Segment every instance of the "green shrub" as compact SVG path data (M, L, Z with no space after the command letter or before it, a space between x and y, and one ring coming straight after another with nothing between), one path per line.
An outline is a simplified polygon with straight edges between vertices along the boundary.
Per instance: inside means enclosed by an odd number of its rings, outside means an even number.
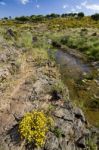
M62 130L60 128L56 127L55 127L53 131L53 132L57 138L60 138L63 134Z
M32 36L31 32L26 31L24 32L23 32L19 35L17 43L20 47L21 46L28 48L31 48L32 46Z

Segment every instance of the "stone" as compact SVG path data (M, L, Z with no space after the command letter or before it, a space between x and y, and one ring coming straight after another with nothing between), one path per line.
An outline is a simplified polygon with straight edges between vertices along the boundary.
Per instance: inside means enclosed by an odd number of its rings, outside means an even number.
M6 62L7 58L7 56L3 53L1 53L0 56L0 62Z
M15 125L16 125L17 122L12 114L9 114L8 112L4 112L6 113L3 113L3 116L1 112L0 117L0 134L1 134L9 130Z
M91 34L93 35L91 36L97 36L97 33L95 32Z
M85 139L86 138L83 137L79 138L76 142L77 147L82 148L84 148L82 149L86 148Z
M75 108L74 112L75 116L77 119L81 119L81 121L85 122L86 120L84 115L81 109L79 108Z
M9 75L10 74L8 69L6 68L0 68L0 76L1 80L6 79Z
M54 41L52 43L53 47L60 48L61 48L61 45L58 43Z
M58 92L59 91L53 90L51 96L52 94L52 100L55 100L56 101L61 99L62 97L62 95Z
M72 122L73 122L74 118L72 113L66 109L65 109L61 107L57 107L54 113L54 117L55 116L62 119Z
M53 133L49 132L47 136L48 137L44 147L44 149L49 150L58 150L59 146L59 143L57 138Z
M11 36L14 37L14 33L12 29L8 29L6 33Z
M32 37L32 41L33 43L38 41L38 39L35 35L35 37Z

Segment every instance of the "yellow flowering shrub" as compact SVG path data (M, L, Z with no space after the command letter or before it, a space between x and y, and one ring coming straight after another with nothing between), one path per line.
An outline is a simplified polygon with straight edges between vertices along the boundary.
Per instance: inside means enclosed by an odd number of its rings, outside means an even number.
M36 145L34 146L41 147L44 143L46 138L46 134L51 126L53 121L52 118L48 117L46 117L46 115L42 112L36 111L32 111L34 112L28 113L26 114L21 121L19 125L19 130L21 137L28 141L28 142L32 142Z

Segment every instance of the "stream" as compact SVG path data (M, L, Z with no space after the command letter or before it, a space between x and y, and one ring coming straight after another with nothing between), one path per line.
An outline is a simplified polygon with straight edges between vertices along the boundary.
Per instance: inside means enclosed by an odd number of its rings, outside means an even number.
M97 70L89 64L84 62L84 61L68 53L61 50L57 50L55 54L56 63L59 65L61 74L62 74L62 78L64 82L68 86L70 93L70 99L72 99L74 103L75 104L83 109L89 122L94 125L99 127L99 108L97 109L90 107L91 104L92 106L92 100L96 99L94 98L97 97L99 101L99 74Z
M60 50L59 49L56 53L56 61L58 65L59 63L62 70L63 68L66 74L66 76L69 75L67 76L75 79L76 77L76 79L81 77L84 73L91 73L91 69L89 65L88 64L84 64L81 60L75 57L74 57L70 54L64 52Z

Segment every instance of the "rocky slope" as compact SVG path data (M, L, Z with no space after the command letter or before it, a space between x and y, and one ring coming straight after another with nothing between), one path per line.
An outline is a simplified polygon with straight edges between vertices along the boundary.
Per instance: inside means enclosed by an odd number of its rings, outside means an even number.
M1 42L0 53L0 150L33 150L31 149L37 150L37 148L33 148L33 144L25 144L20 138L18 131L18 125L20 120L26 112L29 112L35 109L45 111L53 117L55 124L54 130L50 131L47 135L46 141L44 147L39 149L46 150L71 150L90 149L90 145L89 141L95 138L92 142L94 149L99 149L95 146L99 144L98 139L93 135L97 132L96 129L91 131L87 121L81 109L73 106L69 97L69 93L68 88L61 83L61 77L57 67L55 63L51 61L47 57L43 59L42 54L39 63L37 58L34 59L34 53L33 56L24 48L17 48L14 46L10 46L6 43Z

